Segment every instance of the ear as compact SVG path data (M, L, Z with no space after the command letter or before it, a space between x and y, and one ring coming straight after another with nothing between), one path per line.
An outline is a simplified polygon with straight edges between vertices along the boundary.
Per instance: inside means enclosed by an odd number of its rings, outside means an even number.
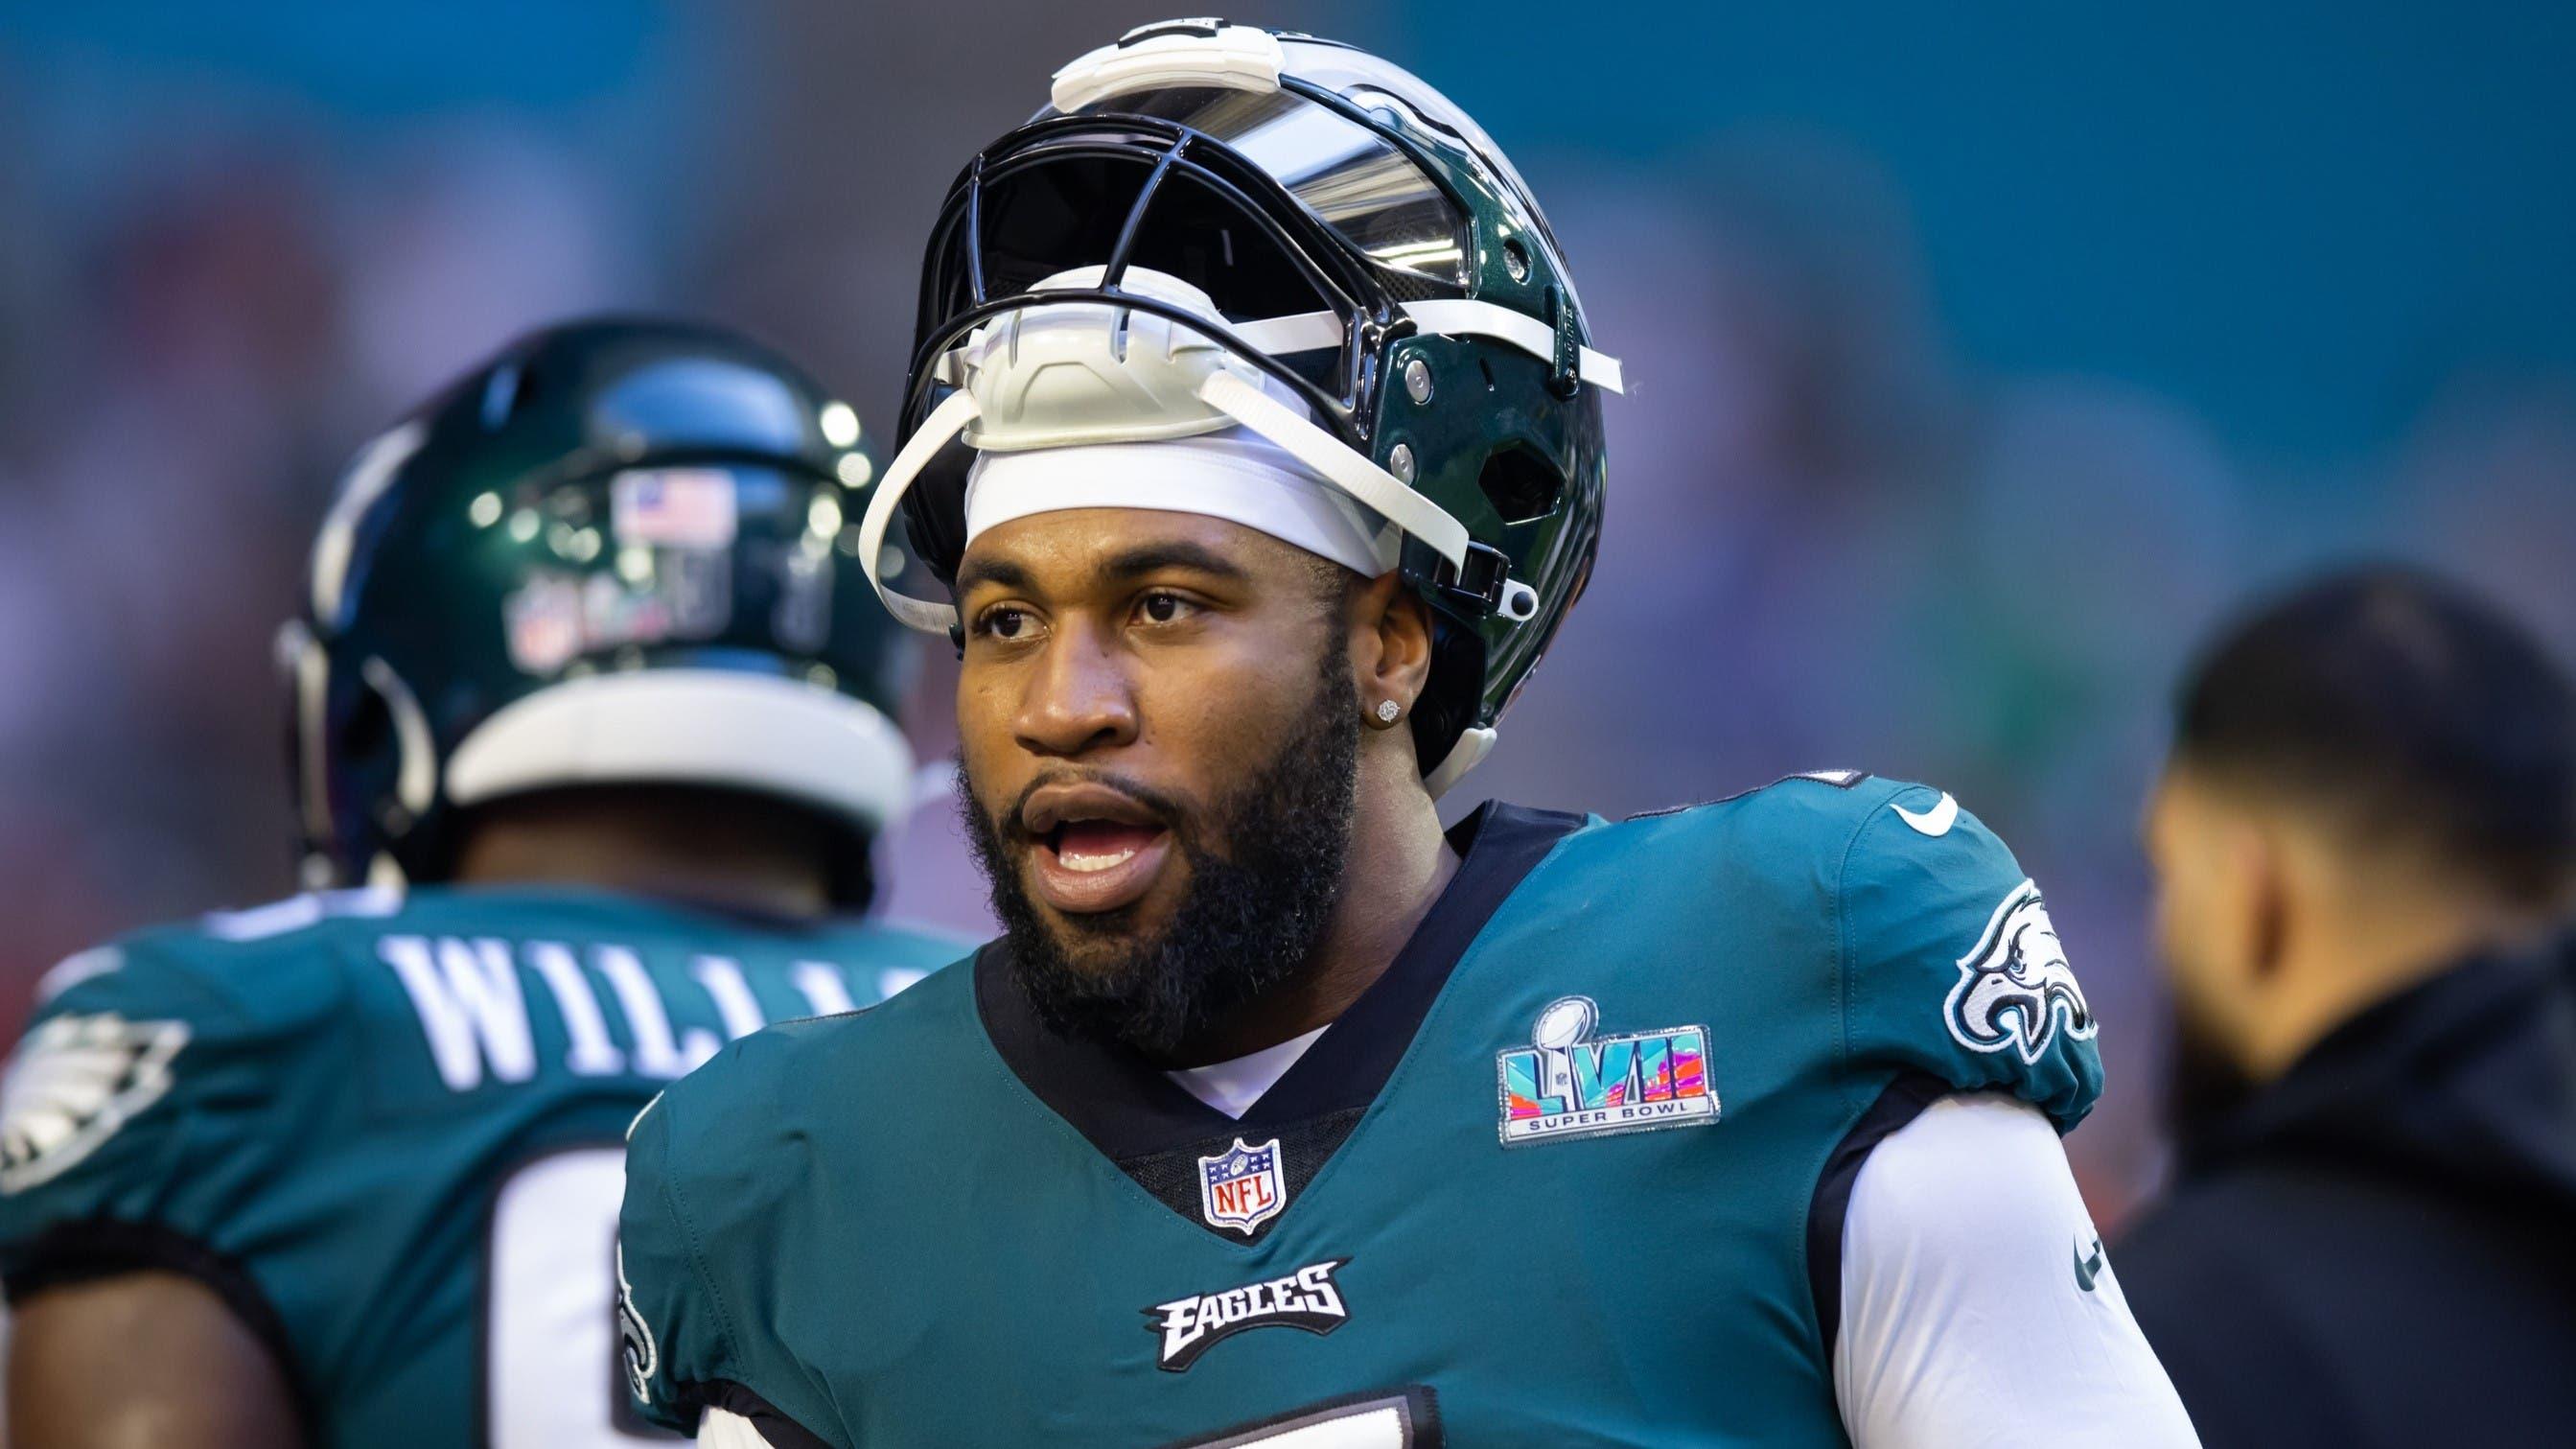
M2159 876L2158 907L2169 956L2193 964L2205 990L2235 992L2269 983L2278 970L2286 940L2290 897L2283 852L2272 821L2247 805L2242 795L2189 768L2170 767L2151 800L2147 842Z
M2233 826L2230 854L2241 889L2238 895L2240 915L2238 934L2246 976L2268 985L2276 980L2287 962L2292 937L2295 901L2286 843L2270 825L2247 822Z
M1355 683L1363 710L1373 712L1384 702L1392 701L1407 718L1428 683L1434 630L1428 608L1413 590L1405 586L1400 571L1392 571L1364 584L1355 594L1351 621Z

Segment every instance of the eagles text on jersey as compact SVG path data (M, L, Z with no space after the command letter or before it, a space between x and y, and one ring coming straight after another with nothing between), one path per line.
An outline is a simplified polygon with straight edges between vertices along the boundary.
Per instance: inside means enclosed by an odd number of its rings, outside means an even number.
M777 927L581 890L516 889L322 894L136 936L57 966L0 1093L0 1268L13 1301L56 1285L142 1268L171 1268L207 1282L275 1352L320 1444L602 1447L629 1442L644 1428L624 1406L612 1244L624 1131L653 1094L734 1039L776 1020L848 1011L911 983L954 953L955 943L871 923Z
M1732 800L1620 823L1488 805L1451 835L1463 865L1389 970L1238 1122L1123 1051L1055 1037L1039 1027L996 945L868 1015L788 1026L738 1043L647 1111L632 1138L622 1234L639 1408L682 1429L712 1406L746 1417L775 1445L1118 1444L1742 1443L1843 1446L1832 1371L1844 1206L1868 1149L1945 1092L2005 1091L2071 1128L2100 1088L2093 1023L2036 891L2000 841L1936 790L1848 774L1792 778Z

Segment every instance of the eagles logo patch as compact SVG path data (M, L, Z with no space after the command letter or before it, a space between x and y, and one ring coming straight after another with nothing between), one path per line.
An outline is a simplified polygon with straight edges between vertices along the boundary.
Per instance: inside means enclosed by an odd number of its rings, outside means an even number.
M175 1021L131 1021L113 1013L56 1016L28 1035L10 1063L0 1093L0 1193L15 1193L53 1179L87 1157L126 1123L166 1093L172 1082L170 1062L190 1038L187 1024Z
M2025 1063L2035 1063L2062 1031L2076 1041L2093 1038L2097 1026L2035 883L2026 879L1996 907L1975 948L1957 962L1961 975L1945 1000L1945 1021L1952 1036L1965 1048L1985 1054L2015 1049Z
M657 1346L650 1328L635 1305L631 1286L625 1273L621 1243L614 1252L618 1293L617 1300L621 1361L631 1393L639 1403L652 1403L651 1383L659 1368Z

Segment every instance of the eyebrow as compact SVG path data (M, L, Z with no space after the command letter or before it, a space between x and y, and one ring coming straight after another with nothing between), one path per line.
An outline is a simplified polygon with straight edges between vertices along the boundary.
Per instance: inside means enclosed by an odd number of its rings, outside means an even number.
M1125 581L1169 569L1183 569L1234 582L1248 582L1250 575L1241 565L1201 545L1176 541L1142 545L1112 555L1099 566L1097 576L1108 581Z
M961 597L977 587L990 584L1015 592L1028 592L1033 581L1029 571L1016 562L1006 559L983 558L966 562L960 567L953 584L954 592Z
M1127 581L1169 569L1182 569L1233 582L1247 582L1251 576L1242 566L1201 545L1185 542L1168 542L1135 546L1110 556L1095 568L1094 578L1111 583ZM1012 559L986 557L962 564L953 587L960 597L979 587L990 585L1021 594L1035 591L1034 574Z

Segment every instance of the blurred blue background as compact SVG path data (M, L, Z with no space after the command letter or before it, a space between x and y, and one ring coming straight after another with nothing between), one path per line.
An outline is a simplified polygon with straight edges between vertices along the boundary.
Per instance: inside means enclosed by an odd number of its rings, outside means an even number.
M2576 650L2576 24L2563 8L2504 4L2091 7L1603 5L1407 0L1238 14L1370 45L1452 93L1509 149L1553 214L1598 327L1637 385L1612 411L1612 503L1600 575L1469 791L1616 814L1735 791L1791 770L1854 765L1943 784L2002 831L2044 886L2106 1024L2114 1092L2071 1147L2106 1226L2153 1179L2160 1019L2134 828L2173 675L2197 636L2251 590L2337 557L2405 555L2466 575ZM432 387L529 324L600 307L672 310L745 325L821 371L883 440L900 382L921 240L950 175L973 149L1039 105L1052 67L1162 8L1043 0L917 7L830 0L390 0L233 6L0 2L0 914L0 1026L50 960L117 929L290 889L279 704L267 652L332 477L351 449ZM891 847L899 912L979 925L981 894L935 801ZM912 724L928 758L945 750L943 658Z

